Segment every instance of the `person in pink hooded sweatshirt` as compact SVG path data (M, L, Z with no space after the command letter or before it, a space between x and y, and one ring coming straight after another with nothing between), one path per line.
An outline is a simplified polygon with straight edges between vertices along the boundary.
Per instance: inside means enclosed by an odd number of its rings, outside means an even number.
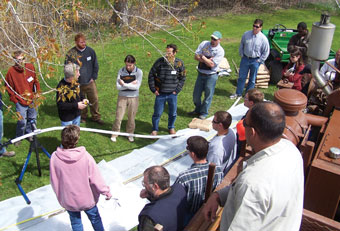
M100 215L96 205L101 194L105 195L107 200L111 199L110 189L105 183L102 177L94 159L86 150L84 146L76 147L80 134L80 128L75 125L70 125L63 128L61 135L62 147L58 147L56 151L52 154L50 162L50 180L53 189L61 206L66 209L69 214L73 231L80 231L84 229L81 220L81 211L85 211L95 231L99 231L104 230Z

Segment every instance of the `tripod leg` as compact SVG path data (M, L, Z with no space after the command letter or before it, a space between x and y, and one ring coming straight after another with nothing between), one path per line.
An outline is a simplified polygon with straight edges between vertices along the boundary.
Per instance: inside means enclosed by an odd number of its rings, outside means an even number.
M36 138L34 138L34 141L33 141L35 145L34 146L36 147L34 147L36 155L37 166L39 175L40 178L42 174L41 173L40 159L39 154L36 143L36 139L35 141Z
M48 158L51 158L51 156L47 150L41 145L40 146L40 147Z
M28 164L31 156L32 150L31 152L31 148L27 156L26 160L24 164L21 172L19 177L15 180L15 184L16 183L18 188L25 200L27 204L30 204L31 203L26 194L21 185L22 180Z

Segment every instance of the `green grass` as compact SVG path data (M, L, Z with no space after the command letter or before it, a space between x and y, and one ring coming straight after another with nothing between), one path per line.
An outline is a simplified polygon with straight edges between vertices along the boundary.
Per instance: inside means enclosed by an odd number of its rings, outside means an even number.
M117 92L115 85L116 76L119 69L124 65L123 60L127 54L133 54L137 60L137 66L145 72L140 92L140 104L136 119L136 134L149 134L151 130L151 119L153 111L154 96L148 88L147 77L152 64L160 56L155 49L140 37L120 37L116 39L105 39L103 44L95 43L88 39L87 44L96 50L99 61L100 70L97 85L99 92L100 111L105 122L104 127L91 122L81 126L111 130L115 115ZM264 29L268 29L279 23L294 29L299 21L305 21L310 29L313 22L319 21L321 10L291 9L261 14L234 15L228 14L218 17L200 19L193 23L193 29L198 28L202 21L206 21L206 28L195 36L177 28L172 29L191 49L195 51L199 43L203 40L209 39L212 32L216 30L222 31L223 37L221 44L224 48L233 71L231 77L223 77L218 80L213 101L210 110L210 116L216 111L228 109L234 101L229 99L229 95L235 92L237 75L232 64L232 58L239 66L240 58L237 51L242 34L247 30L250 30L254 19L261 17L264 21ZM153 42L163 51L167 43L174 43L178 45L179 49L177 56L184 61L187 71L187 78L183 90L178 97L178 115L175 126L177 130L186 128L192 118L187 116L187 112L193 110L192 96L193 88L197 76L196 67L197 63L194 59L194 53L170 36L162 32L157 32L148 37ZM136 138L134 143L129 143L125 137L119 137L116 143L111 142L107 135L82 132L79 145L84 145L97 161L104 160L109 161L130 152L134 149L143 147L154 142L154 140ZM0 158L0 201L20 194L14 182L20 172L28 151L29 145L28 141L23 141L20 147L15 148L12 144L8 149L15 150L17 155L12 158ZM28 192L49 183L49 159L40 153L42 172L42 177L38 177L35 159L32 155L21 186ZM38 128L46 128L60 125L55 102L55 93L47 94L44 104L39 109ZM51 154L60 143L60 131L42 134L38 136L40 142ZM16 123L8 114L4 120L4 141L14 137ZM163 113L160 123L160 134L167 134L167 114ZM59 67L55 78L47 80L50 86L55 87L62 76L62 67ZM271 99L276 87L272 86L264 91L266 99ZM332 49L337 50L340 46L340 40L334 39ZM340 18L335 16L331 18L333 24L340 25ZM9 101L7 94L2 94L6 103L12 105ZM336 29L334 38L339 38L340 30ZM125 120L122 124L122 131L125 131ZM44 85L41 81L44 90L48 90ZM69 47L73 46L72 42Z

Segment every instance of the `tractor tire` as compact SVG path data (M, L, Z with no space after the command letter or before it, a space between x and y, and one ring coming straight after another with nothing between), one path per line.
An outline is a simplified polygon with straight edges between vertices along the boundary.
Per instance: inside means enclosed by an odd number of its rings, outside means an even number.
M273 60L274 61L271 61L269 65L270 77L270 83L275 84L277 84L282 78L282 74L283 66L281 62Z

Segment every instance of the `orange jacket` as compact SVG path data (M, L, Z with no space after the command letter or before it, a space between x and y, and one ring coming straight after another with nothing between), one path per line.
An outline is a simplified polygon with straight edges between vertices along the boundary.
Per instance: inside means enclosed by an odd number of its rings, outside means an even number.
M25 68L21 70L15 66L10 67L6 75L6 80L10 87L6 83L6 88L9 95L11 101L16 104L18 101L22 105L26 106L30 105L33 98L35 92L40 92L40 85L38 80L36 77L35 69L33 65L29 63L25 63ZM23 98L19 97L16 93L20 94ZM26 100L30 98L31 100Z

